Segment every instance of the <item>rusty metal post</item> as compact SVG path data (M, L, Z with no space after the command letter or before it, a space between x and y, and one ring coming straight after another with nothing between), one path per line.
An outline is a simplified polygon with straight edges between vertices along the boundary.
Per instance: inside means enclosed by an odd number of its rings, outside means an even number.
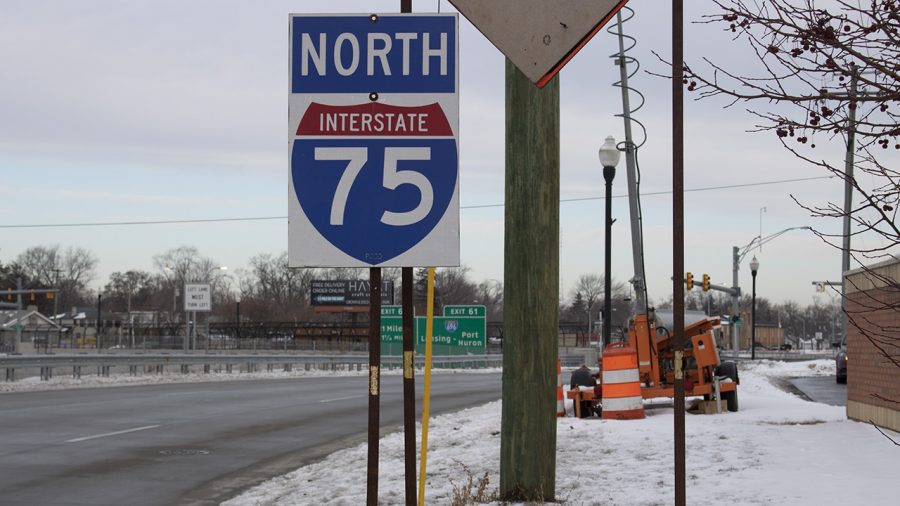
M369 401L368 414L368 449L367 472L367 506L376 506L378 501L379 449L380 407L380 368L381 352L380 347L381 307L381 268L369 268L370 295L369 306L369 372L368 397Z
M403 391L404 413L404 444L405 466L405 494L407 506L415 506L417 502L416 455L416 415L414 367L414 350L413 269L409 267L402 267L402 307Z
M675 413L674 417L675 499L676 506L684 506L686 502L685 433L685 396L683 372L684 330L684 169L683 80L684 76L683 33L683 0L672 0L672 39L673 159L673 307L674 325Z

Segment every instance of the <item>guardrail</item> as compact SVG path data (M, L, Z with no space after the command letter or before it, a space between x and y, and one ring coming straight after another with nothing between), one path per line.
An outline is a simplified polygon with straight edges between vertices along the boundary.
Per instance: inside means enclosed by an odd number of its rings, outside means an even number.
M30 372L34 376L40 375L42 380L49 380L59 369L70 368L73 378L80 378L85 369L96 368L97 376L109 376L113 368L127 370L130 375L165 373L167 368L178 367L180 372L186 374L194 367L202 367L203 373L210 373L214 369L231 373L236 367L239 372L249 372L274 371L277 366L288 372L296 367L302 367L306 370L362 370L368 367L368 353L322 354L286 354L182 353L97 353L18 355L0 356L0 369L5 369L5 381L15 381L20 373ZM433 366L437 368L468 369L492 367L502 367L502 354L487 354L483 355L445 355L433 357ZM765 351L756 353L757 359L796 361L833 358L834 354L830 349L819 352L785 352ZM560 355L563 367L570 367L586 363L583 354ZM402 357L382 355L382 366L387 369L402 368ZM424 356L416 355L415 360L416 367L424 368ZM731 353L724 351L721 357L723 361L732 360ZM742 351L737 360L749 360L750 354Z
M820 359L834 359L838 350L817 350L781 351L761 351L757 350L755 354L758 361L763 359L785 361L804 361ZM724 351L720 350L719 354L722 361L734 360L733 353L728 350ZM751 360L751 353L746 351L741 351L736 359L740 361Z
M263 365L270 372L279 367L288 372L297 366L302 366L307 370L362 370L368 366L369 358L367 354L195 354L81 354L0 356L0 369L6 369L6 381L16 381L16 371L39 370L41 380L49 380L53 375L55 369L71 368L73 378L81 378L83 368L97 367L97 376L109 376L112 368L127 368L130 375L135 376L141 373L163 374L168 366L179 366L181 373L188 374L193 366L203 366L203 373L210 373L213 367L231 373L236 365L241 372L260 372ZM434 368L469 369L502 366L502 355L464 355L436 356L431 359ZM382 356L382 367L389 369L402 368L402 356ZM416 367L424 367L425 356L415 356Z

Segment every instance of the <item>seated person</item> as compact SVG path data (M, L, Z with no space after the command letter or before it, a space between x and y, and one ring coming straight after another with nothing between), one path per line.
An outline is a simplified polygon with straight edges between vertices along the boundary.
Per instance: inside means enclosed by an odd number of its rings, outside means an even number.
M581 367L572 372L570 384L570 390L574 390L580 387L589 387L594 390L597 384L596 378L596 374L592 374L589 368L584 363ZM591 416L593 411L592 408L592 401L588 400L582 400L580 408L580 414L582 418Z

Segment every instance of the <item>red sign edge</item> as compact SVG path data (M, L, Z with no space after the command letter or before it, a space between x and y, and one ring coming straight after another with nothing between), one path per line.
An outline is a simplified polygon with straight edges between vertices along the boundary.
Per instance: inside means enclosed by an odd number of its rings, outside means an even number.
M546 74L534 84L540 89L542 88L558 74L561 69L607 24L612 17L618 13L629 0L621 0L617 6L611 10L609 14L598 23L592 31L588 34L565 56Z

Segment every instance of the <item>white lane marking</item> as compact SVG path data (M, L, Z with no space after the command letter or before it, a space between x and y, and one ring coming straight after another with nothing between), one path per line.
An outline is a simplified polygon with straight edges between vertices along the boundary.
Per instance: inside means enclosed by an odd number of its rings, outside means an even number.
M72 439L65 441L67 443L72 443L106 437L141 431L160 427L160 425L150 425L146 426L128 429L120 431L113 432L95 435Z
M355 395L353 396L343 397L331 399L326 399L318 401L321 403L326 403L344 400L354 399L358 398L365 397L364 395Z

